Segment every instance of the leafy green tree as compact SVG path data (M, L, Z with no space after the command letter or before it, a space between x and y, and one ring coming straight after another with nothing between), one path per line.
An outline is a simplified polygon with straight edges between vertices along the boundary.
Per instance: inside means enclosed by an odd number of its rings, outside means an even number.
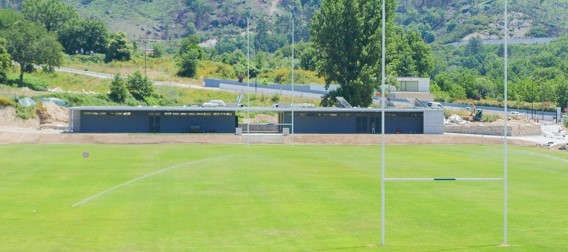
M78 19L78 13L73 7L59 0L25 0L22 4L22 15L28 20L42 24L50 32L57 32L62 30L69 24Z
M7 51L6 46L6 40L2 38L0 38L0 82L4 82L6 79L6 74L11 65L10 56Z
M307 70L315 71L316 67L315 52L315 50L311 44L312 43L306 43L306 45L302 50L298 52L300 60L300 68Z
M128 98L132 96L131 95L129 91L126 83L124 79L121 78L119 74L117 74L111 82L109 98L114 101L118 103L125 103Z
M557 106L561 107L564 112L564 109L568 107L568 80L564 77L559 77L559 80L558 85L556 88L555 93L557 96L556 100L557 104Z
M262 17L257 21L256 26L256 30L253 42L254 48L255 48L260 51L268 51L267 45L266 44L268 41L268 33L270 28L268 22Z
M105 61L109 62L115 60L124 61L128 61L133 53L135 48L134 44L127 38L125 32L120 32L118 33L112 33L109 38L106 50L106 54Z
M15 11L11 10L0 9L0 31L5 30L12 26L12 24L19 20L23 20L23 16L19 13Z
M432 70L434 63L434 58L431 52L431 48L423 41L418 32L412 31L408 33L404 33L400 27L394 27L392 34L388 39L387 46L387 69L389 69L389 74L397 76L404 76L427 77Z
M194 36L190 36L182 41L180 48L176 56L176 62L179 69L177 75L184 77L195 77L197 70L197 64L200 59L202 59L203 53L202 49L198 45L198 39Z
M476 98L473 94L474 92L475 82L474 84L475 79L474 70L463 68L456 69L452 68L442 72L437 75L434 80L434 84L438 86L440 90L446 92L449 96L451 100L457 99ZM469 92L469 98L467 92Z
M342 96L355 106L367 106L371 104L373 91L377 84L377 80L380 80L379 72L381 53L381 0L323 0L321 10L312 18L311 41L314 46L317 61L316 68L319 74L323 76L328 85L332 82L340 83L340 88L327 94L322 101L322 105L329 106L336 102L335 97ZM396 4L394 0L385 0L387 8L387 27L392 27L394 23L394 16Z
M128 90L132 96L136 99L141 101L145 100L150 97L154 94L154 89L152 81L147 78L148 77L142 75L138 70L136 72L128 76L126 80Z
M412 52L411 55L412 61L415 65L416 71L416 76L427 77L432 69L433 69L434 59L432 55L431 49L421 37L419 33L415 32L411 32L406 35L406 40Z
M161 43L156 43L153 45L153 49L152 52L150 56L154 58L159 58L163 56L165 52L165 48L163 44Z
M108 31L105 24L100 19L80 19L64 28L59 33L59 39L67 54L86 54L91 52L96 53L105 53L107 44L108 35Z
M42 25L26 20L22 20L15 23L6 31L7 46L8 51L11 56L13 61L17 62L20 66L20 86L23 86L23 78L25 70L36 65L40 65L44 67L44 69L52 69L52 68L60 65L62 60L62 48L54 34L48 32Z

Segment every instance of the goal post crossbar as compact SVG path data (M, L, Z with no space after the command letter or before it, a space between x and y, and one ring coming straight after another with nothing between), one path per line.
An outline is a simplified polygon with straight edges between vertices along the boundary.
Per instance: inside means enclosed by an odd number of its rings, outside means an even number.
M436 178L386 178L383 180L388 181L501 181L504 179L502 178L462 178L442 177L438 177Z

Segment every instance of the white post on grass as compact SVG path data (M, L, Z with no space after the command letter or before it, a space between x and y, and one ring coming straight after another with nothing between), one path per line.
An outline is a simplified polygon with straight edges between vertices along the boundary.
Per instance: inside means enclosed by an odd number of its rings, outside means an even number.
M504 110L505 114L504 127L504 173L503 177L504 193L504 221L503 226L504 232L503 247L508 245L508 184L508 135L507 129L508 113L508 53L508 38L509 34L508 29L508 0L505 0L504 15Z
M247 28L246 32L247 36L247 121L248 119L247 126L247 145L251 146L250 145L250 45L249 24L249 19L247 16Z
M294 80L294 69L295 65L294 62L295 54L294 56L295 50L295 33L294 35L295 29L294 12L294 8L295 7L291 6L292 36L292 58L291 63L292 67L291 72L292 95L292 106L291 117L292 115L291 121L291 125L292 145L294 145L294 103L295 99Z
M385 56L386 52L385 48L386 42L386 23L386 0L382 0L382 27L381 50L381 56L382 54L381 63L381 125L381 245L385 247L385 94L385 62L386 60Z

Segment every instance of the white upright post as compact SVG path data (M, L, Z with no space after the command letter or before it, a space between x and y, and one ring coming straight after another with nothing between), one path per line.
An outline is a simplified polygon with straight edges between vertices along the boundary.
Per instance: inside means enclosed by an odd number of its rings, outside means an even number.
M246 30L247 38L247 121L248 119L247 128L247 143L250 147L250 45L249 24L249 18L247 18L247 32Z
M294 8L292 5L291 9L292 29L292 58L291 63L292 67L291 72L292 95L292 106L291 117L292 115L291 121L291 125L292 145L294 145L294 103L295 99L294 80L294 69L295 65L294 61L295 55L295 33L294 35L295 29L294 12Z
M386 52L385 48L386 42L386 3L385 5L386 0L382 0L382 28L381 51L382 56L381 61L381 123L381 245L385 247L385 94L385 61L386 63L385 56Z
M504 17L504 111L505 115L504 126L504 174L503 178L504 192L504 224L503 222L504 235L503 246L508 246L508 181L508 134L507 130L508 112L508 51L508 38L509 34L508 27L508 0L505 0Z

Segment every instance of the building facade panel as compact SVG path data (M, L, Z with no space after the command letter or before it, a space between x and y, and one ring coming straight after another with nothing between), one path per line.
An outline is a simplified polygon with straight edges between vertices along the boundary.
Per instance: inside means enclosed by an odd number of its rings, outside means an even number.
M81 111L80 116L80 125L74 125L74 132L89 133L146 133L150 132L148 112L113 111L106 111L103 110L99 111Z
M80 107L71 109L70 128L71 132L90 133L234 133L238 124L237 112L245 112L248 108L218 108L184 107ZM294 133L303 134L381 134L381 109L372 109L312 108L308 109L299 109L294 111ZM385 111L385 134L443 134L443 111L439 110L394 109ZM292 114L292 108L250 108L257 112L264 111L278 113L279 132L283 132L283 128L289 128L291 134Z

